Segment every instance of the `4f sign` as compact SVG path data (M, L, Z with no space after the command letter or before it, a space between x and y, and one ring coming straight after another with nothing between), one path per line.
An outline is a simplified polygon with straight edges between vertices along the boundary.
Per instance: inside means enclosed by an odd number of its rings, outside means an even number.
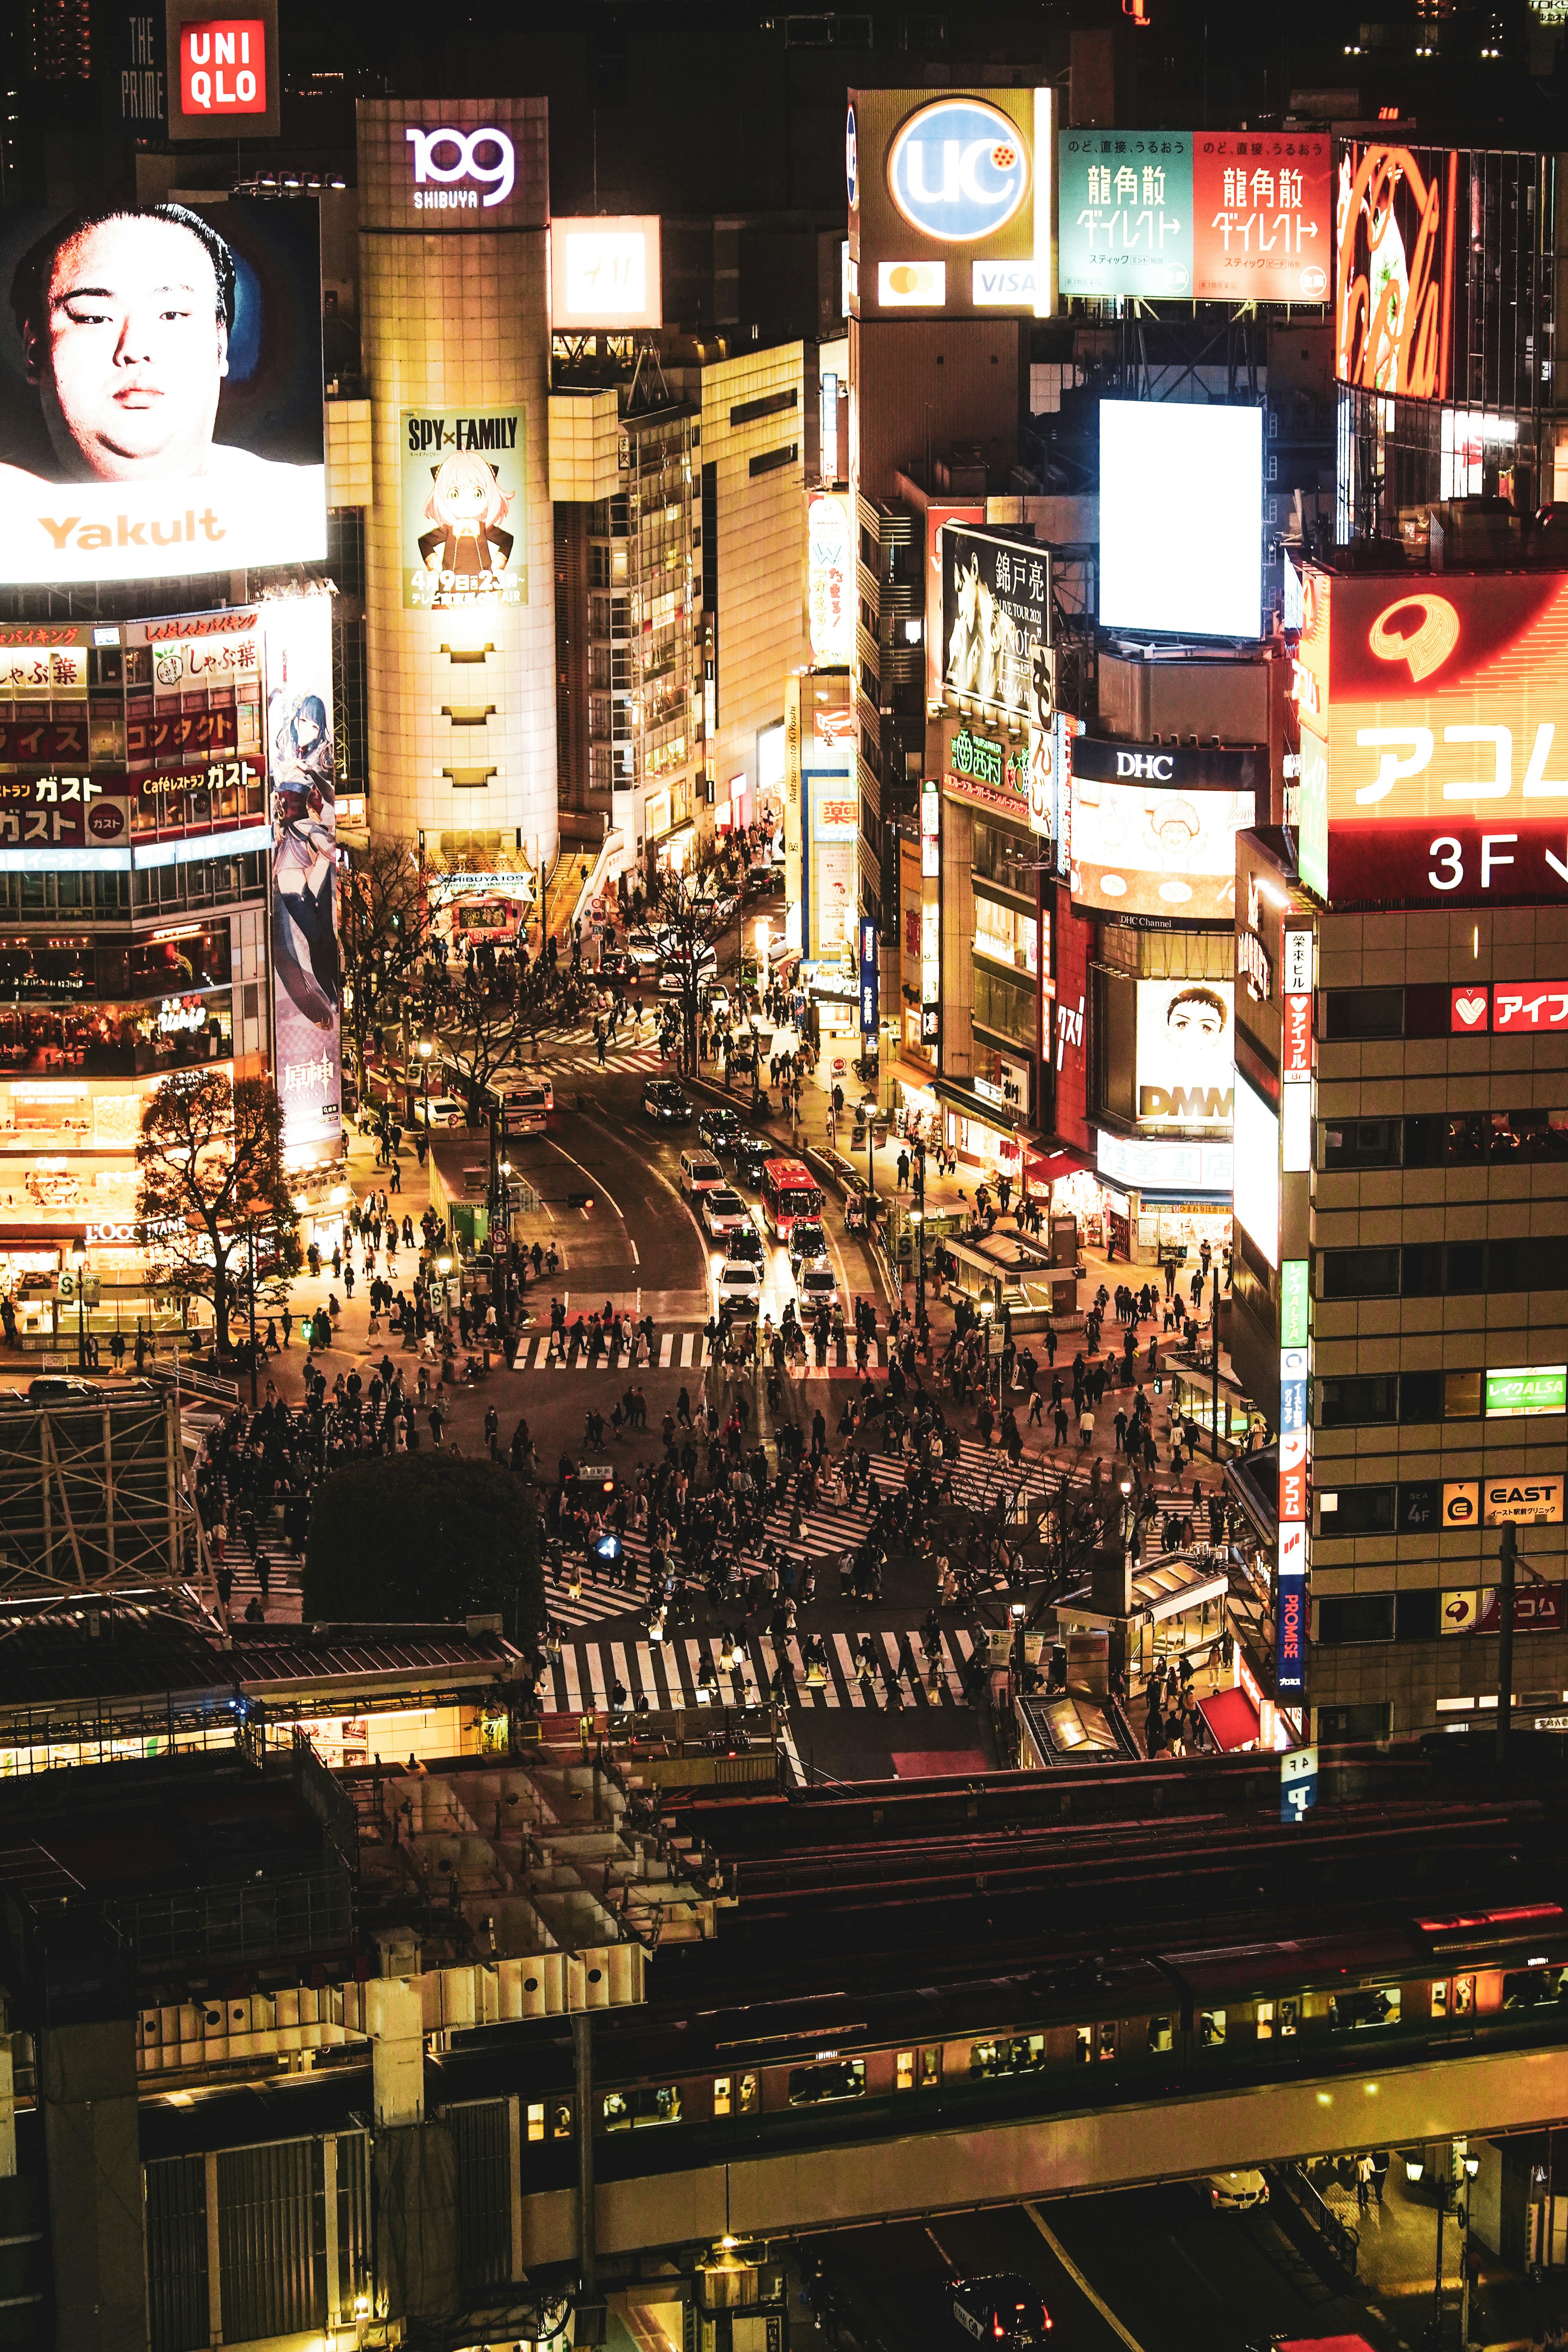
M979 99L952 97L921 108L899 128L887 154L887 184L894 205L912 228L935 242L968 245L980 242L1000 232L1013 220L1030 194L1030 168L1026 145L1019 127L997 108Z
M404 133L413 151L413 176L417 191L434 186L434 193L414 194L415 209L464 209L494 208L511 195L515 181L515 150L510 137L493 126L465 131L444 128L429 131L410 125ZM462 188L465 180L476 183L476 188Z

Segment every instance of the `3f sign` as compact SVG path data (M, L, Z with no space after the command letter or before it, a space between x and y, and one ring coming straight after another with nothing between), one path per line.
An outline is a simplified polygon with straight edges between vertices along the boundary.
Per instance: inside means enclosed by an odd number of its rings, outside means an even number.
M434 183L442 194L413 197L418 209L476 208L480 201L486 209L503 203L512 193L515 178L515 151L511 138L492 126L464 131L443 128L430 131L409 125L404 134L413 149L413 175L417 188ZM471 190L455 189L455 183L474 180L487 190L481 199ZM494 160L482 162L482 152Z

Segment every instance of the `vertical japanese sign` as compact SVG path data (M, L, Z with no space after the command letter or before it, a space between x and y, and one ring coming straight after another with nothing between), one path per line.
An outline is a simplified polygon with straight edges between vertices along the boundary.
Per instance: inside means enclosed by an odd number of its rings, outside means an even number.
M1281 1258L1280 1272L1281 1318L1279 1480L1279 1545L1276 1591L1276 1696L1282 1703L1299 1699L1304 1695L1307 1633L1310 1462L1308 1402L1311 1358L1308 1263L1303 1259ZM1309 1167L1312 1088L1312 1020L1313 934L1311 926L1286 921L1281 937L1282 1056L1281 1123L1282 1175L1301 1174Z
M1060 289L1061 295L1172 297L1189 296L1193 289L1193 141L1190 132L1137 132L1082 130L1063 132L1058 142L1058 216Z
M862 1038L868 1042L875 1037L879 1024L878 932L875 921L863 917L860 922L859 970L861 1027Z
M820 668L848 667L854 652L853 555L847 496L831 491L812 493L808 503L808 569L810 635L813 664Z
M1193 162L1194 295L1199 299L1325 301L1328 296L1333 251L1331 142L1326 134L1195 134Z
M340 991L338 932L330 601L325 594L270 601L262 607L267 736L273 839L270 916L275 1083L283 1105L285 1163L295 1168L338 1156L340 1150Z

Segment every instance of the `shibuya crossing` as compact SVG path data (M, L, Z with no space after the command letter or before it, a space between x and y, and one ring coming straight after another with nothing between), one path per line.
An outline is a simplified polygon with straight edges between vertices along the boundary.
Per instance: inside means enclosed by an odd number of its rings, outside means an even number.
M1183 0L742 20L701 0L416 22L410 9L113 12L26 0L0 124L0 2342L73 2352L935 2352L987 2337L1013 2352L1430 2352L1561 2343L1568 2304L1568 408L1554 373L1565 98L1560 11L1212 26Z

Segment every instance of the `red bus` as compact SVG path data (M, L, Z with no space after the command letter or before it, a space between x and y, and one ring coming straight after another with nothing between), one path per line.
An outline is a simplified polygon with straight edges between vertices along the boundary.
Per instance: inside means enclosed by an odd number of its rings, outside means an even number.
M801 1160L781 1158L765 1161L762 1176L761 1202L767 1226L779 1241L787 1244L795 1220L821 1218L824 1197Z

